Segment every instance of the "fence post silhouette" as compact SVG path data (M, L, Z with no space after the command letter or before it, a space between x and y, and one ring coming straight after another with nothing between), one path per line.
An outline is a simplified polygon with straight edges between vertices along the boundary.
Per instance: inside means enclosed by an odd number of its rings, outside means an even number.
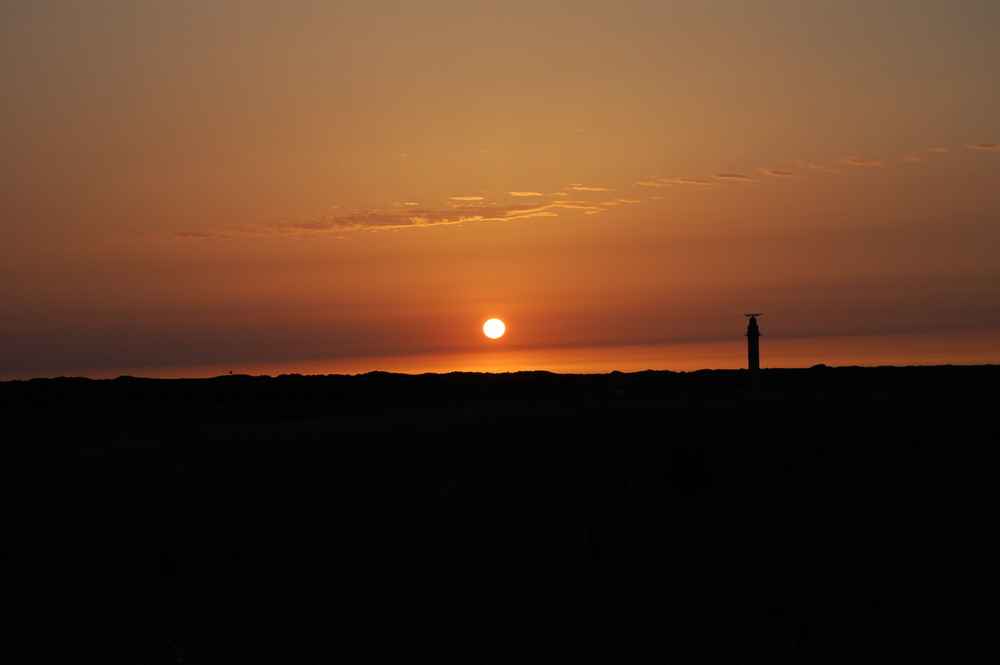
M759 336L761 336L756 317L760 316L760 312L759 313L744 314L749 320L746 334L748 346L748 392L752 395L758 395L760 391Z

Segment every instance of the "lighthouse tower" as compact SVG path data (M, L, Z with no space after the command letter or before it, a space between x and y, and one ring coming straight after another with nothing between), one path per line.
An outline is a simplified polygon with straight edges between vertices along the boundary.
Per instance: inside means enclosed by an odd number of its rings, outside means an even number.
M751 394L759 394L760 390L759 369L760 371L759 356L759 338L761 335L757 323L757 318L762 313L743 314L749 319L748 327L746 333L748 349L748 389Z

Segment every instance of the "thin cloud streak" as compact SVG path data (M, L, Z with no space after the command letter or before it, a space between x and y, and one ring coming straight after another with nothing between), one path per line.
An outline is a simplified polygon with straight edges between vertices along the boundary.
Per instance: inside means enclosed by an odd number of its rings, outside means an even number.
M847 156L849 157L844 157L839 160L840 162L854 166L860 166L869 167L882 166L883 162L876 160L865 160L857 157Z
M588 186L578 183L574 183L574 184L566 188L567 190L574 191L604 192L611 191L609 188L593 186Z
M670 178L655 176L651 179L635 182L634 185L657 187L668 187L674 184L713 186L717 186L718 183L706 180L686 177L672 177Z
M836 174L843 173L841 170L828 167L821 165L810 163L803 160L796 160L794 163L801 165L808 169L822 172L827 173L832 173Z
M296 221L284 221L272 224L224 229L210 229L121 238L111 242L124 242L141 240L170 241L248 237L276 237L306 234L336 234L346 239L351 232L364 230L371 231L450 225L481 221L507 221L537 217L559 216L558 210L574 210L590 215L599 214L605 208L642 202L637 198L616 197L600 203L566 200L569 191L588 192L610 192L611 188L587 185L577 182L560 191L546 195L534 190L513 190L505 193L512 197L551 197L549 202L507 205L483 204L487 197L480 195L448 196L449 209L420 208L416 201L401 201L393 203L390 210L369 209L334 215L337 206L330 206L326 214L304 215ZM632 183L634 187L666 188L676 185L692 185L710 188L719 186L721 181L758 182L756 178L743 173L715 173L710 180L688 177L650 176ZM759 167L755 171L765 176L779 178L805 178L807 174ZM848 165L872 167L885 165L882 161L865 159L855 156L844 156L839 161ZM844 173L842 171L800 160L793 161L801 168L828 173ZM964 146L970 149L988 151L1000 151L1000 144L975 143ZM913 154L904 154L899 159L905 163L919 163L926 160ZM939 146L926 149L931 152L950 152L949 148Z
M558 202L531 205L489 206L463 205L450 210L433 210L427 209L392 211L367 210L341 215L309 215L293 222L287 221L271 225L238 229L221 229L126 238L115 241L144 240L171 241L185 240L291 236L309 234L339 234L357 231L378 231L462 224L470 222L509 221L539 217L549 217L558 216L558 210L578 210L590 215L602 212L597 204L581 201L562 201Z
M756 168L757 171L765 175L775 177L788 177L797 178L806 177L802 174L785 171L768 169L766 168Z
M718 184L711 181L693 178L684 178L677 178L667 179L671 182L679 184L693 185L714 186Z

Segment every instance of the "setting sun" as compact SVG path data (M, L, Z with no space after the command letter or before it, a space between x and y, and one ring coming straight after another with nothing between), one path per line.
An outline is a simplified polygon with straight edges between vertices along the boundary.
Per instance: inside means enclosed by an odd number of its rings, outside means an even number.
M503 321L493 318L485 322L483 326L483 333L488 337L492 339L497 339L504 335L505 331L505 325Z

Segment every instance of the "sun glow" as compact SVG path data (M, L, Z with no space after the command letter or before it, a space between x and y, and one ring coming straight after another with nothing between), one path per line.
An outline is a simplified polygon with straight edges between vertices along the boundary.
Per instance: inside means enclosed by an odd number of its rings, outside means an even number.
M492 339L497 339L504 335L505 331L505 324L499 319L494 318L486 321L483 325L483 333L488 337Z

